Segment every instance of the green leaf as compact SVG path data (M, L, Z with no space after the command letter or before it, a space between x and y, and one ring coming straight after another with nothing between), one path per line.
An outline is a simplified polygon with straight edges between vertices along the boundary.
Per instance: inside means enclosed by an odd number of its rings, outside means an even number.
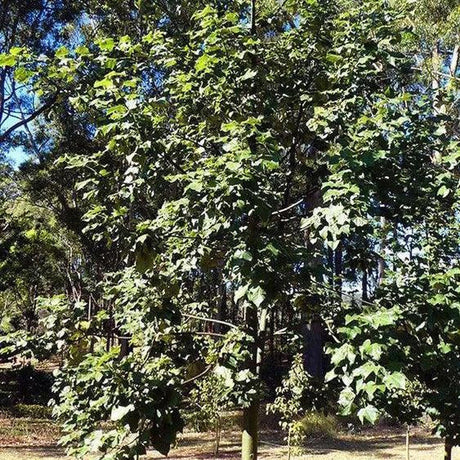
M373 405L369 405L364 408L360 409L357 414L360 421L361 421L362 424L365 421L371 422L369 423L374 424L378 419L380 414L376 407L373 406Z
M14 73L15 78L18 82L23 83L27 82L33 75L33 72L23 67L17 67Z
M55 56L58 58L64 58L68 56L69 55L69 51L67 47L63 46L62 46L56 51Z
M248 70L240 77L240 81L244 81L253 79L257 74L258 73L257 70Z
M442 197L445 198L449 195L450 191L445 185L442 185L439 189L437 193L437 195Z
M250 289L247 296L249 301L250 301L257 307L259 307L264 301L266 297L266 294L264 290L259 286Z
M200 72L205 70L209 68L210 66L214 61L214 59L210 56L206 54L202 54L197 60L195 64L195 69Z
M115 43L113 38L104 38L96 41L96 43L102 51L106 51L110 52L114 49Z
M356 396L352 389L350 387L346 387L341 391L338 402L340 406L344 409L340 412L344 415L348 414L352 411L351 410L354 400Z
M407 382L405 375L400 372L396 372L389 374L384 377L383 382L388 388L401 389L405 389L406 387L406 380Z
M190 182L186 188L186 190L192 190L198 192L202 192L203 188L203 184L201 181L197 180L196 181Z
M130 412L134 411L135 408L133 404L131 404L127 406L120 406L112 408L110 419L113 421L118 421L120 420L126 415Z
M249 286L250 285L242 285L244 286L240 286L235 292L234 297L234 301L236 302L245 296L248 290Z
M250 252L241 250L237 250L236 252L235 250L234 258L237 259L248 261L250 261L249 262L253 260L252 254Z
M94 84L94 88L100 88L100 87L105 89L114 88L115 86L113 80L109 78L104 78L104 79L96 81Z
M15 65L17 61L16 60L15 56L11 56L13 55L2 53L4 54L0 54L0 67L11 67Z
M90 52L88 48L88 47L81 45L82 46L78 46L75 50L76 54L80 55L81 56L87 56L91 53Z

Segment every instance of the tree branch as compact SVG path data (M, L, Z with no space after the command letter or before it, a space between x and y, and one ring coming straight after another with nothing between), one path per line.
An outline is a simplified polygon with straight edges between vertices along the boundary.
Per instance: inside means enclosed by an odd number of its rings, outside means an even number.
M194 315L187 314L183 314L183 316L191 319L195 319L207 322L213 322L219 324L225 325L231 328L233 328L237 329L239 328L235 325L231 323L215 319L202 317Z
M7 129L4 133L0 134L0 143L5 142L8 137L17 129L27 124L32 121L51 107L55 102L57 98L57 93L49 101L43 105L37 110L31 114L26 118L19 121Z

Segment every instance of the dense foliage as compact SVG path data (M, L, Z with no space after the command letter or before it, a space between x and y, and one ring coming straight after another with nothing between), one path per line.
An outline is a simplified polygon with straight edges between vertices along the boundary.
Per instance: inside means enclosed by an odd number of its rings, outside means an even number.
M15 171L5 165L1 171L0 194L1 307L10 319L2 322L4 353L59 354L65 362L56 375L54 412L64 425L63 443L80 458L96 448L104 459L135 458L151 446L166 455L184 424L185 409L197 388L213 386L218 404L243 409L242 459L256 458L259 403L272 402L270 409L282 413L282 425L291 433L302 414L312 409L353 414L373 424L382 413L411 424L427 413L446 440L446 451L459 441L460 316L459 301L459 158L456 117L458 50L452 33L457 15L435 10L450 21L442 29L436 16L426 23L432 4L420 4L408 26L410 2L301 0L285 1L211 1L199 6L194 2L123 2L118 10L111 2L93 1L66 12L64 27L60 11L36 41L14 42L0 58L4 74L23 85L41 105L0 137L8 149L20 148L32 158ZM31 106L22 89L17 107ZM285 361L294 363L291 370L282 367ZM212 417L213 401L205 401Z

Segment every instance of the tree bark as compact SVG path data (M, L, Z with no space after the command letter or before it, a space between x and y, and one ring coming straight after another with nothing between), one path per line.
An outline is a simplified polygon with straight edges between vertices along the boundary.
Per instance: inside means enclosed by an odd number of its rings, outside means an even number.
M243 414L242 451L242 460L257 460L258 448L258 429L259 407L259 401L257 400L252 403L249 407L244 409Z
M444 460L452 460L452 450L453 446L451 442L448 438L445 439L444 448Z
M368 278L367 269L366 266L363 270L362 281L362 299L363 301L367 301L368 299Z
M407 425L406 434L406 460L410 460L410 429L409 425Z
M258 396L256 396L249 406L243 409L242 432L241 457L242 460L257 460L258 452L258 435L259 413L259 408L260 404ZM255 359L252 368L253 372L257 374L257 357L258 355L257 344L254 350L254 357Z
M460 45L456 45L454 48L450 64L450 73L451 77L455 77L456 75L460 57Z
M335 279L334 284L335 289L337 292L339 304L341 303L342 299L342 288L343 284L342 279L343 254L343 246L341 242L334 252L334 275Z
M381 239L379 259L378 259L377 282L377 287L381 286L384 279L385 273L385 261L386 239L386 228L387 222L385 217L381 217L381 226L383 234Z
M218 319L222 321L227 320L227 291L225 279L221 279L219 288L218 299ZM227 328L221 324L216 324L216 332L223 333L227 332Z

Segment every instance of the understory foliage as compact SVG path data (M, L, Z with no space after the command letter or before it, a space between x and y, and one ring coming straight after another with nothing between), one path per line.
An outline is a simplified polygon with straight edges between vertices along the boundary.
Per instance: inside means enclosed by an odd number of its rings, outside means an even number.
M455 87L428 89L404 44L412 44L417 36L406 25L406 11L393 9L381 0L254 2L208 2L205 6L183 1L180 8L160 12L149 2L137 2L123 36L106 25L111 16L99 10L102 33L84 34L47 56L16 46L1 56L0 65L11 70L41 98L54 104L49 114L53 142L41 163L25 165L20 177L29 199L43 205L51 194L52 217L44 213L45 224L27 230L29 214L25 211L15 221L17 237L42 267L55 273L39 279L40 299L33 305L34 319L27 331L14 330L8 339L35 353L61 353L65 364L56 374L54 413L64 424L63 445L80 458L96 449L103 459L133 459L151 446L166 456L183 424L184 407L196 391L213 392L222 405L245 409L243 455L256 459L256 419L260 401L271 391L264 367L287 361L294 365L279 389L273 409L281 412L283 427L295 436L298 415L312 409L341 412L374 423L382 413L413 424L424 414L431 414L439 433L455 444L459 435L459 239L458 206L459 152L455 117ZM9 255L0 268L20 273L14 244L1 237L0 249ZM66 229L59 235L53 230L58 223ZM206 401L210 415L217 408ZM50 257L41 263L44 249ZM327 357L320 351L327 342Z

